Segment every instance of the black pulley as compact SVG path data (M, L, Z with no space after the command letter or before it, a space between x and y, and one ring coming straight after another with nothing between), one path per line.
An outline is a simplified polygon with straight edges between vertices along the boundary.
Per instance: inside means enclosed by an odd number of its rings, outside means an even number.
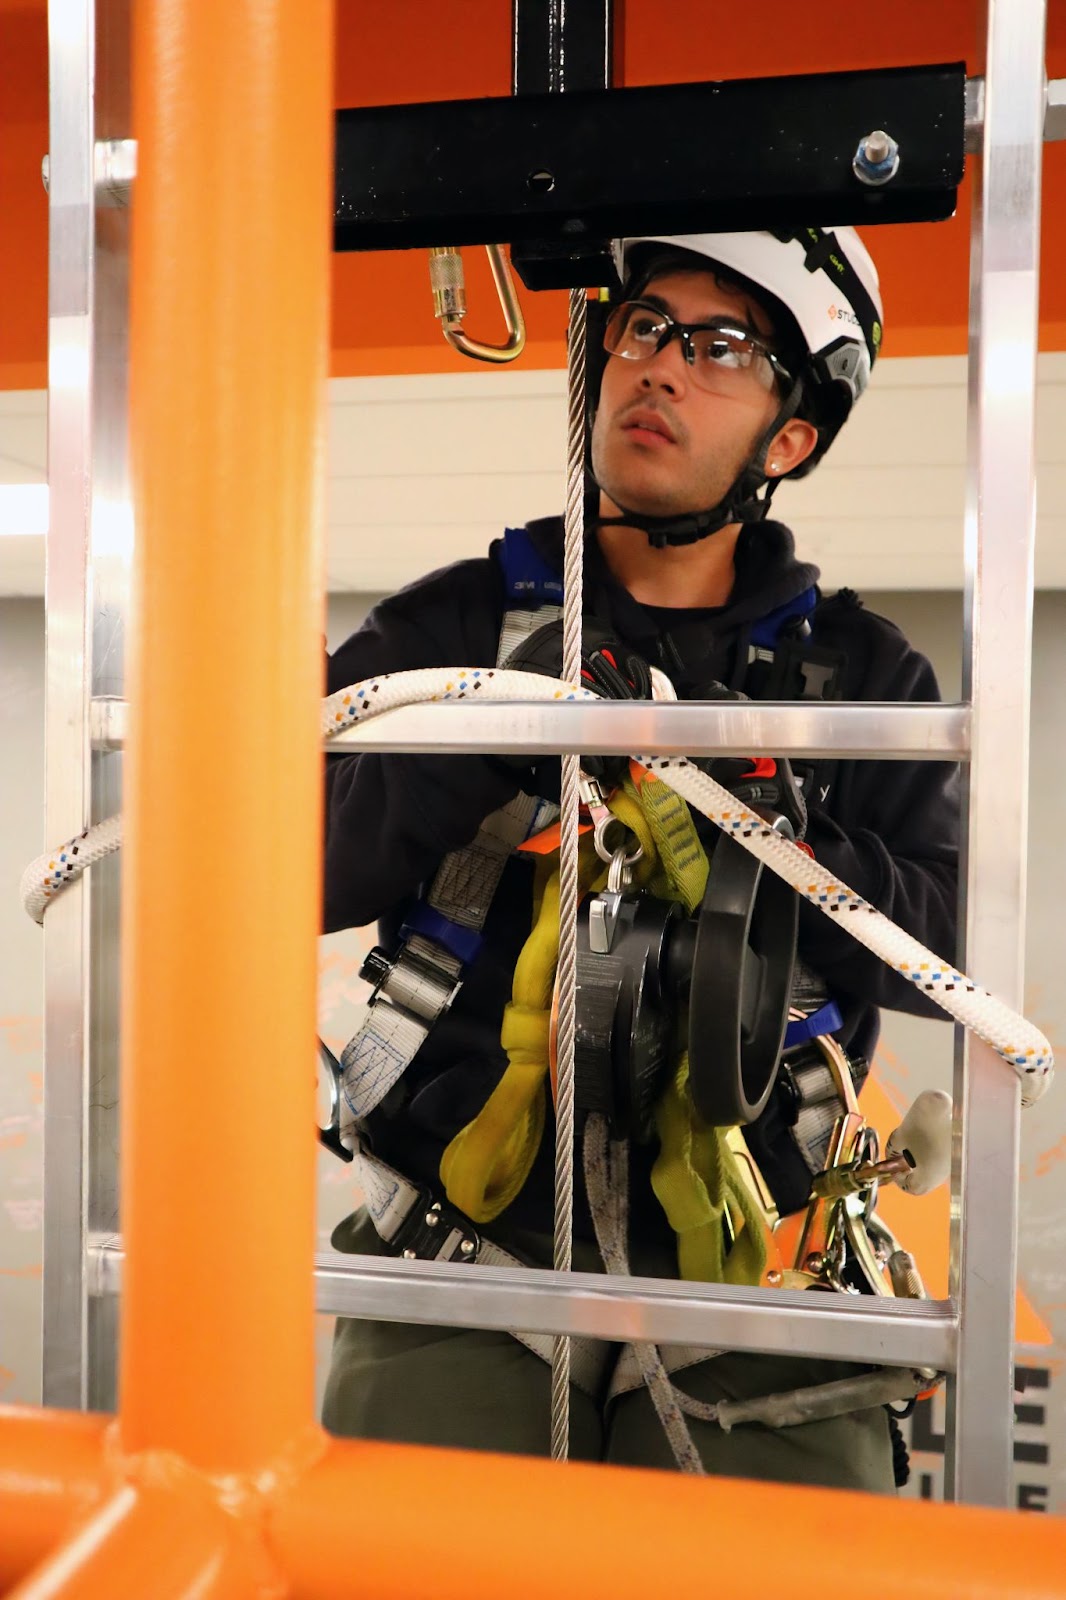
M681 1050L688 1049L690 1093L700 1118L713 1125L747 1124L760 1115L773 1086L788 1018L799 906L793 891L732 839L722 835L712 853L704 898L696 916L686 917L681 907L632 891L592 896L579 913L575 1027L575 1106L579 1131L590 1111L607 1115L614 1136L645 1142L652 1134L654 1109Z
M678 1016L686 1023L690 1090L695 1108L704 1121L721 1126L754 1121L762 1111L773 1087L788 1019L798 923L798 897L792 889L727 834L715 844L705 895L696 921L689 992Z
M613 1133L643 1142L652 1134L654 1108L676 1055L673 1045L676 1034L677 996L667 970L671 936L685 920L682 906L627 892L610 905L611 925L608 950L602 948L607 938L598 935L595 911L607 895L586 903L579 914L575 1011L575 1107L579 1129L589 1112L602 1112L607 1116Z

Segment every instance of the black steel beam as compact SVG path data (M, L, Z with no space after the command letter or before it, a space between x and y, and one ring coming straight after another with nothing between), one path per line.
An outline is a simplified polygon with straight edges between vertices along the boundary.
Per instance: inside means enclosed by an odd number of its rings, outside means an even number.
M616 8L614 0L583 0L579 6L564 0L512 0L512 94L521 95L610 90L614 83L614 54L618 43L615 32ZM608 241L585 232L580 238L571 235L564 239L512 239L510 251L511 264L528 290L602 285L608 270Z
M613 81L613 0L581 0L580 5L566 0L512 0L512 92L516 95L585 91L609 88Z
M950 65L341 110L336 117L335 246L339 251L533 240L562 242L627 234L940 220L952 214L963 169L965 67ZM875 129L886 129L900 146L899 171L884 187L870 188L855 178L851 162L860 139Z

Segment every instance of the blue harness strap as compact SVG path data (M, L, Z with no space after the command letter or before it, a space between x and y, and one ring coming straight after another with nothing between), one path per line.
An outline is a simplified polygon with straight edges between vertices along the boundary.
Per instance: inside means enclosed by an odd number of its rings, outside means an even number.
M818 597L817 589L813 586L755 622L752 627L750 638L751 645L759 649L772 650L779 644L781 634L787 623L795 619L807 620L816 608Z
M787 1025L782 1048L788 1050L817 1036L836 1033L843 1025L842 1015L835 1001L829 1000L816 1011L803 1018L790 1021Z
M505 529L500 557L504 580L506 598L509 604L532 608L548 605L562 606L563 600L563 580L561 574L554 570L535 546L527 527Z

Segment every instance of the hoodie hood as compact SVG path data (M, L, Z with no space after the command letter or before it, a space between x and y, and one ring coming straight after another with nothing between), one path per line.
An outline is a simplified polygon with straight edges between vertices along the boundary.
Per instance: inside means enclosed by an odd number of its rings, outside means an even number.
M593 531L585 538L584 609L667 673L680 693L695 697L710 681L731 682L741 656L746 667L746 635L755 623L818 584L819 568L796 558L793 534L783 523L768 521L743 526L735 548L735 582L728 601L719 608L676 609L648 606L636 601L610 571ZM536 546L547 561L561 573L563 564L563 521L559 516L531 522L527 527ZM745 648L738 652L737 646L743 635Z

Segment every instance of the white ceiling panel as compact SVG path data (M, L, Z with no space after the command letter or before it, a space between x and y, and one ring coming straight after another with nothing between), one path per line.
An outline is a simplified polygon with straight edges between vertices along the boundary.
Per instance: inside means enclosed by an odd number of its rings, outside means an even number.
M458 360L454 374L335 380L330 384L326 492L328 582L334 591L387 591L451 560L482 554L504 526L560 510L564 498L565 380L563 372L467 369ZM826 585L881 589L957 587L961 582L966 413L965 358L886 359L877 367L870 393L822 467L804 482L782 485L774 505L794 529L801 552L822 567ZM1037 581L1044 587L1066 587L1066 353L1040 357ZM44 481L46 456L44 395L35 393L0 394L0 485ZM0 593L43 593L43 539L0 537Z

